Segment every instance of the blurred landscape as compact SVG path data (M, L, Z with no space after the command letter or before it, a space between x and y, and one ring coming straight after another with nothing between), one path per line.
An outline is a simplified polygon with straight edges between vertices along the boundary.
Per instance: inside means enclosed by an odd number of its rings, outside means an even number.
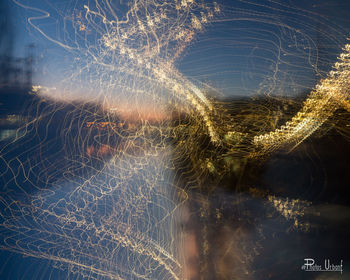
M164 264L154 264L152 252L160 259L166 254L160 248L152 249L144 235L162 244L166 249L176 247L180 265L172 260L170 267L174 266L183 279L350 279L350 217L349 164L350 146L348 130L349 112L343 108L316 133L289 152L278 152L258 161L226 156L227 168L222 160L198 161L195 156L204 158L217 152L207 138L194 145L200 154L176 153L184 139L176 137L176 133L163 133L177 127L191 127L191 116L170 107L169 117L161 120L128 119L104 108L99 103L53 101L33 91L34 69L37 61L35 45L29 44L25 57L15 57L12 51L14 42L9 8L4 0L0 4L0 188L1 212L16 216L22 204L29 214L18 220L16 224L37 223L39 229L49 225L57 231L54 224L42 224L40 219L36 220L34 204L38 203L45 211L58 202L69 201L58 211L81 214L78 205L86 203L84 211L96 204L96 211L89 214L91 226L86 229L87 240L103 252L104 247L114 258L105 271L121 262L128 271L136 268L128 262L137 262L138 273L148 273L150 279L170 279L171 273L160 269ZM35 234L30 232L23 240L24 253L20 250L11 252L0 250L0 279L118 279L111 275L94 271L84 274L70 268L62 268L58 259L35 258L35 252L46 252L39 244L36 248ZM253 107L268 108L272 122L277 127L289 120L301 107L308 92L299 95L279 99L267 96L252 98L233 97L215 100L225 110L227 118L238 118L238 112ZM116 224L121 225L116 231L122 236L131 236L142 243L141 257L129 256L127 249L114 253L114 244L103 239L102 229L108 230ZM301 269L305 259L310 257L322 264L327 257L336 264L343 260L343 272L306 272ZM113 180L124 189L103 202L98 199L109 192L107 185ZM81 246L81 259L93 267L99 256L86 257L83 253L91 249L88 242ZM72 229L72 247L83 234ZM76 184L82 187L81 201L74 197ZM14 235L8 233L9 228L0 230L2 236L8 234L10 247ZM33 198L40 192L45 194L41 204ZM132 273L121 271L125 279L136 279ZM0 223L6 225L6 217L1 215ZM29 254L31 246L35 247L33 255ZM88 197L89 191L95 195L93 199ZM64 248L59 256L66 257ZM110 213L118 209L116 217ZM147 194L146 186L152 186ZM102 217L98 222L93 217ZM218 151L226 155L225 149ZM142 205L148 210L142 212ZM143 267L144 260L149 266ZM17 205L11 210L11 204Z

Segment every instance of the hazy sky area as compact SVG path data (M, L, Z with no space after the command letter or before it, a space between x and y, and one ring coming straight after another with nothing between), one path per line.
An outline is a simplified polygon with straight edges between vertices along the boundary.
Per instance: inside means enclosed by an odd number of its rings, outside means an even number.
M347 18L346 12L350 4L346 0L330 1L218 1L222 8L220 13L192 39L174 63L178 70L198 86L221 96L250 96L256 94L287 95L306 92L315 85L320 78L325 76L345 43L350 30L350 22ZM14 56L24 56L28 44L35 43L35 54L37 61L34 83L57 89L64 85L64 91L73 98L88 96L92 97L96 96L96 91L106 92L105 84L113 84L113 77L118 76L118 70L112 75L102 77L101 72L91 74L93 71L86 60L85 50L96 44L102 35L91 28L84 35L82 30L73 29L72 22L77 27L86 10L83 6L95 7L94 1L62 0L26 0L14 1L8 0L12 10L11 17L14 33ZM123 18L127 9L126 1L112 1L118 17ZM63 45L76 48L72 50L64 49ZM108 89L117 90L114 86L108 85ZM134 79L129 76L119 81ZM84 74L87 66L90 74ZM125 61L123 67L129 67ZM92 52L99 52L97 47ZM81 36L76 43L77 35ZM85 42L81 39L86 35ZM79 72L79 79L75 79Z

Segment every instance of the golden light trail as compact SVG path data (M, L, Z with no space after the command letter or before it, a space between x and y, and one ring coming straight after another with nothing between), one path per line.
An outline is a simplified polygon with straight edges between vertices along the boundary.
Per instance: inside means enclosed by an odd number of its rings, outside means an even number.
M34 23L51 15L47 12L21 4L16 0L18 5L28 10L39 12L44 16L28 19L29 23L47 39L68 51L72 60L71 70L57 87L34 86L31 93L41 99L33 107L36 115L21 128L15 139L0 151L3 178L11 178L6 182L0 201L0 249L50 261L58 269L83 279L181 279L185 273L196 275L196 271L184 263L184 257L179 244L183 241L191 245L186 250L197 258L199 254L193 230L185 238L178 229L179 209L187 202L191 188L205 187L232 173L240 175L241 167L248 161L258 161L274 152L293 149L322 126L342 107L349 111L350 67L350 43L346 45L326 78L320 80L305 100L299 111L281 126L277 125L279 119L277 113L285 117L283 110L274 110L271 106L246 99L237 105L219 101L209 95L200 83L182 73L177 63L187 49L211 24L224 22L223 14L246 20L263 14L239 8L237 14L214 3L191 0L136 0L129 2L128 10L123 17L110 0L89 1L64 19L64 40L58 42L44 31L45 26ZM293 200L289 202L268 194L267 200L287 218L300 225L298 217L304 215L300 209L306 202ZM273 76L265 78L261 85L269 89L275 87L283 47L278 48ZM300 48L295 36L294 48L311 60L304 48ZM272 19L260 17L255 23L271 23ZM283 30L288 26L276 20ZM250 35L262 31L255 27ZM74 91L80 99L68 95ZM281 104L288 104L282 96ZM266 59L274 60L273 54ZM219 209L215 216L221 216ZM221 91L210 85L217 92Z
M254 138L254 145L261 149L262 152L267 153L285 146L290 146L294 148L319 128L343 103L346 108L346 103L349 97L350 91L350 44L347 44L343 50L328 77L322 80L311 93L304 103L303 107L293 118L280 128L267 134L256 136Z

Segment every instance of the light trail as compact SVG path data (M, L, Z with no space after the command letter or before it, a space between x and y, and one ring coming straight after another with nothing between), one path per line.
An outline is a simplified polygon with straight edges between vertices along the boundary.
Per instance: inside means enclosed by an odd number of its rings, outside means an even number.
M64 22L63 41L53 39L39 22L50 17L50 13L13 0L16 4L30 12L38 12L42 16L28 18L30 25L48 40L68 51L72 69L56 87L34 86L31 94L40 96L33 109L36 115L18 131L26 131L2 148L0 155L2 176L7 179L0 200L0 249L50 261L60 270L81 279L181 279L184 268L184 257L180 251L181 236L177 222L179 209L188 199L189 188L209 187L208 174L217 181L231 173L239 174L242 163L249 160L258 161L276 151L293 149L322 126L343 107L349 110L350 45L346 44L333 69L309 94L300 110L280 127L277 122L286 117L285 109L273 109L273 104L260 104L248 99L230 107L230 102L219 102L209 95L197 79L180 72L179 62L185 55L185 51L199 39L198 53L202 54L210 47L217 48L217 40L221 35L230 47L244 49L236 53L238 63L227 62L231 68L217 71L215 67L225 63L216 52L209 57L212 61L197 65L199 74L210 72L204 77L223 76L242 71L240 59L246 48L250 48L247 57L251 67L249 74L259 76L259 86L255 93L260 93L264 98L273 97L288 105L282 89L292 85L296 90L309 87L299 84L305 82L302 71L320 73L317 67L318 51L309 35L301 33L293 17L306 12L281 5L280 9L287 15L285 22L273 14L275 1L263 6L266 11L255 10L260 1L237 1L237 8L225 7L218 4L192 0L135 0L130 2L124 15L108 0L84 2L72 1L75 10L60 20ZM253 21L254 26L220 26L211 39L201 37L216 24L222 24ZM89 100L84 91L89 92L96 104L74 102L72 96L68 97L74 90ZM292 211L295 206L270 195L269 200L276 207ZM233 27L243 36L233 39L228 39ZM195 255L197 250L193 236L187 236ZM286 217L298 221L296 212ZM56 92L62 92L62 99L55 98ZM299 23L304 27L309 25L308 21ZM307 20L316 15L305 14ZM210 84L211 90L220 91ZM177 169L177 162L184 165Z

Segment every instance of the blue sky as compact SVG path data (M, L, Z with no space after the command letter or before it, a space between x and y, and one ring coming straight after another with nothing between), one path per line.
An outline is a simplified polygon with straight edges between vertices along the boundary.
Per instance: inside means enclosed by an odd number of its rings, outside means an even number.
M328 72L350 31L350 24L345 11L349 10L350 5L344 1L291 1L227 1L217 1L223 7L221 13L203 32L199 32L195 39L175 62L176 67L187 77L201 86L207 86L217 89L223 96L265 94L296 94L306 91ZM13 18L16 35L15 55L23 56L26 44L35 43L38 61L35 82L51 87L67 82L77 69L74 65L79 58L79 66L84 64L79 52L66 50L60 44L74 45L74 33L70 25L71 20L77 22L77 15L84 14L84 5L93 5L93 1L69 0L19 0L20 5L8 0L15 12ZM122 17L127 10L126 5L114 0L116 13ZM75 83L71 91L86 92L84 85ZM33 24L43 32L41 33L29 23L30 18L43 16L45 12L50 16L40 19L32 20ZM92 45L97 37L90 35L87 43Z

